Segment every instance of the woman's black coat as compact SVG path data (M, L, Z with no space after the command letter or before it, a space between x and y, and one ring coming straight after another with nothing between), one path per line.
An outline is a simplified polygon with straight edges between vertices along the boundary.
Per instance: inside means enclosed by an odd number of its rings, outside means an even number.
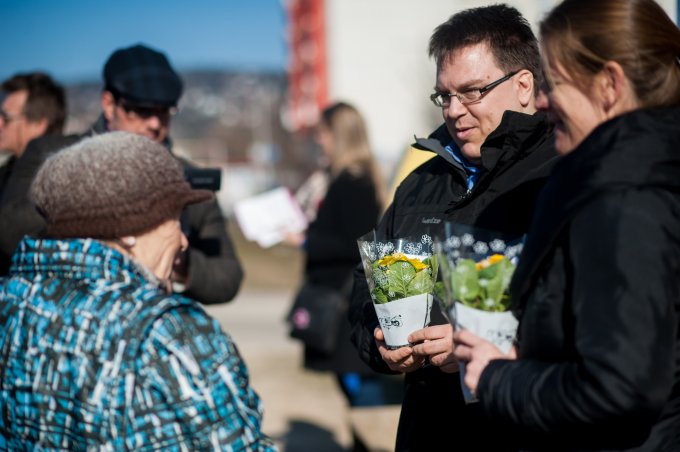
M520 320L518 361L493 360L482 374L478 389L482 411L503 426L524 448L542 450L599 450L680 451L680 108L632 112L601 125L580 146L557 165L542 194L512 286L512 294Z
M307 257L305 267L305 277L312 282L343 291L349 300L353 270L361 262L356 239L374 228L381 211L376 195L376 187L368 174L356 175L344 169L330 182L327 193L319 208L316 219L310 224L306 234L305 248ZM348 320L343 316L336 350L330 355L324 355L309 349L305 350L305 366L312 369L333 371L338 373L355 372L366 374L373 372L360 360L354 347L350 341L350 326Z

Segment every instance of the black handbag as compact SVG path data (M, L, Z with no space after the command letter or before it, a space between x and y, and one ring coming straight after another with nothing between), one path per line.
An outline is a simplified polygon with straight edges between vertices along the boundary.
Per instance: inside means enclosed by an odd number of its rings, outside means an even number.
M335 349L338 341L339 331L348 307L348 302L345 296L336 289L311 283L307 281L302 285L286 318L290 328L289 333L290 337L301 340L307 348L325 354L331 354Z

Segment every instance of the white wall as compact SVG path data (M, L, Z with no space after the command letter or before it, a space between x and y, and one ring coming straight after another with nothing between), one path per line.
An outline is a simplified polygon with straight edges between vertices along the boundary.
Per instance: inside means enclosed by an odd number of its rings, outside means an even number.
M379 158L389 171L413 139L413 135L425 136L441 121L440 113L428 99L435 82L435 64L427 57L428 41L433 29L459 10L486 5L491 2L475 0L326 0L326 17L328 56L329 92L331 100L344 100L355 104L362 112L367 120L373 145ZM536 32L536 24L558 0L507 0L508 4L516 7L529 21ZM672 18L676 17L675 0L659 1Z

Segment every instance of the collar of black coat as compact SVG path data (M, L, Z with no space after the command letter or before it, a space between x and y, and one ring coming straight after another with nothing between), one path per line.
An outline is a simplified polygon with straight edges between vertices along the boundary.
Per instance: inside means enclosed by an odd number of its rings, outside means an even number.
M513 111L505 111L498 127L486 139L481 148L481 165L487 172L506 162L515 160L529 150L534 148L533 144L544 139L545 135L551 133L552 127L548 122L544 113L538 112L532 115ZM444 123L438 128L427 138L415 138L415 142L412 146L418 149L434 152L454 166L461 167L444 148L453 140Z
M633 188L650 188L654 187L676 193L680 192L680 106L671 108L638 110L617 117L600 125L573 151L558 162L540 195L519 265L514 275L511 290L515 301L520 301L530 288L533 276L542 266L544 260L571 220L580 208L603 193Z
M22 189L27 191L29 186L38 169L47 158L54 153L80 140L80 135L74 134L70 135L52 134L47 134L30 141L21 157L16 160L16 163L12 171L15 176L11 177L22 181L22 185ZM23 183L27 183L28 185L23 185Z

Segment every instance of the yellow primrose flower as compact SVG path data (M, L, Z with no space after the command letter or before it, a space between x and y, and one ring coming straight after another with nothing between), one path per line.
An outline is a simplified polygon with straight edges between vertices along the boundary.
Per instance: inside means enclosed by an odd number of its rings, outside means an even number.
M481 270L488 267L501 261L506 258L503 255L499 254L495 254L475 264L475 267L477 271Z
M430 267L419 260L415 258L408 258L405 254L401 253L394 253L396 254L389 255L379 261L378 264L381 266L388 266L396 262L401 261L410 263L414 267L417 272Z

